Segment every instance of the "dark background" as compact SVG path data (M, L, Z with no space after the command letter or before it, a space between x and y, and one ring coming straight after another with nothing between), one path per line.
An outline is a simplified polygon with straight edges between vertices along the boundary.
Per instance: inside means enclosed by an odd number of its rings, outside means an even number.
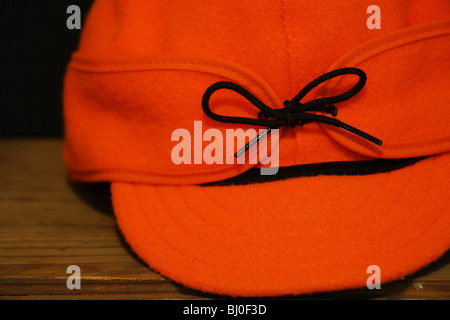
M0 84L1 89L0 120L0 137L50 137L63 135L62 103L62 88L65 69L71 54L77 47L81 30L69 30L65 24L70 15L66 13L68 5L77 5L81 8L82 26L93 0L47 0L43 1L25 0L8 1L2 0L0 6L0 55L2 80Z

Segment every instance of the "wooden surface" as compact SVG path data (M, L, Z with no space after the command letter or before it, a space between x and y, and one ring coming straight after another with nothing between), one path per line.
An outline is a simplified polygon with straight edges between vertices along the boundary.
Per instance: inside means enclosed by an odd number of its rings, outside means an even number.
M225 298L194 291L174 283L149 269L130 249L117 228L111 204L108 184L80 184L69 181L62 160L62 141L58 139L9 139L0 141L0 299L218 299ZM434 299L450 299L450 251L442 258L410 277L391 283L382 285L381 290L370 290L366 288L333 293L286 297L290 299ZM81 290L68 290L66 268L71 265L78 265L81 270Z

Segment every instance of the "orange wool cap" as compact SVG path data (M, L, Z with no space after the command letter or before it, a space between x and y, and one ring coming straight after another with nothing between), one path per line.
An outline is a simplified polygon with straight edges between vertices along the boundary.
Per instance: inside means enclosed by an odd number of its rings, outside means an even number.
M341 290L367 286L371 266L379 267L382 284L409 275L438 258L450 248L450 107L450 1L378 0L380 28L369 27L371 1L259 1L249 4L244 1L123 1L95 0L84 26L79 46L66 70L64 94L65 160L71 179L87 182L111 181L112 199L118 224L129 245L152 269L177 282L200 291L232 296L276 296ZM233 155L260 133L260 140L239 158ZM243 140L231 134L240 130L250 134ZM269 147L252 162L251 154L264 149L264 143ZM263 169L276 169L265 175Z

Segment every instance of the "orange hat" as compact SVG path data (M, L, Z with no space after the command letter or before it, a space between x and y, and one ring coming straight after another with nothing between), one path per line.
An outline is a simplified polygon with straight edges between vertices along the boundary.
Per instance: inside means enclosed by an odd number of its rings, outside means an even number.
M218 1L122 1L96 0L86 21L78 50L73 55L66 73L64 99L66 165L72 179L88 182L111 181L114 209L120 229L135 252L153 269L177 282L202 291L233 296L272 296L340 290L366 286L371 265L379 266L382 284L411 274L441 256L450 246L450 55L450 2L445 0L422 1L418 0L378 0L380 29L368 27L370 1L259 1L248 3L240 0ZM253 130L264 135L255 146L273 142L267 154L279 156L277 174L262 174L261 168L269 168L261 156L256 164L250 162L250 151L245 151L244 163L219 161L228 141L235 152L244 147L241 140L226 136L231 129ZM209 165L205 153L218 160ZM174 160L174 154L184 159L181 163ZM174 132L191 134L182 138ZM255 130L271 128L273 132Z

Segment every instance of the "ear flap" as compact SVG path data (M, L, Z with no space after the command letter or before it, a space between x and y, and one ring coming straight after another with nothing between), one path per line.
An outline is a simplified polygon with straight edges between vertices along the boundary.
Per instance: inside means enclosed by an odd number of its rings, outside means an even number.
M345 55L332 66L330 70L348 66L361 68L367 75L366 87L355 97L338 105L339 119L368 133L382 140L383 144L380 148L363 141L355 140L355 136L333 127L325 125L322 126L334 139L349 149L364 155L380 158L406 158L450 152L450 20L407 28L367 42ZM325 90L327 95L346 90L350 85L352 79L342 78L329 83Z

